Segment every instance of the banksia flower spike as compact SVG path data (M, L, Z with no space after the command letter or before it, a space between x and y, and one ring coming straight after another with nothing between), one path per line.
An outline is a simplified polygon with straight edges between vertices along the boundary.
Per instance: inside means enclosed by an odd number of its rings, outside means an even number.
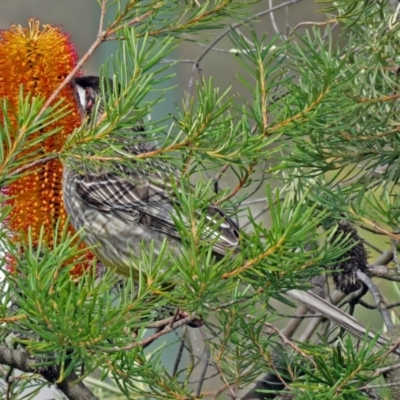
M14 157L27 165L61 149L66 138L82 122L75 103L73 91L69 85L62 90L58 99L64 98L63 104L69 106L71 110L55 122L36 132L28 138L22 138L29 144L17 152L17 140L21 140L18 132L17 113L19 96L22 84L24 97L47 99L75 66L77 61L77 54L69 36L59 28L48 25L41 26L39 21L31 20L26 28L14 24L9 30L0 31L0 99L7 99L7 115L3 115L5 110L0 108L0 117L2 121L7 118L15 133L10 135L12 144L3 150L9 159ZM12 210L7 221L7 227L16 244L21 243L29 229L33 243L38 241L42 226L44 231L43 238L50 247L53 243L54 229L58 226L60 231L65 224L66 216L62 199L62 164L57 158L36 165L24 172L24 176L20 177L1 190ZM75 267L75 273L79 273L83 266ZM59 129L53 134L47 134L55 129Z

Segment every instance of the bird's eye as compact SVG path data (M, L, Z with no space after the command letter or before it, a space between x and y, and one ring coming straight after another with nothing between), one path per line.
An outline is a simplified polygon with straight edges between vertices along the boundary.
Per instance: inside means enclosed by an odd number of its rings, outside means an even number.
M95 96L94 91L90 88L86 88L85 92L86 102L86 110L90 112L93 107L95 102Z
M88 100L87 98L87 107L86 105L87 110L91 110L93 107L94 103L93 99L89 98Z

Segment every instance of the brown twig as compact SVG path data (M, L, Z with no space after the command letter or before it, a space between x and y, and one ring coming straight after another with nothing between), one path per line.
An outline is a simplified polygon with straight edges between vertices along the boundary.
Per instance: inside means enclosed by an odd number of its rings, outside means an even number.
M385 279L391 281L400 282L400 276L397 272L393 273L390 273L385 265L379 265L375 266L371 266L369 267L367 272L369 276L374 277Z
M38 159L28 164L24 165L21 167L16 169L7 175L6 179L10 179L10 178L19 174L37 165L48 162L49 161L58 158L59 154L52 154L44 157L40 159Z
M75 75L88 60L102 43L111 35L115 34L121 27L120 22L124 16L121 16L115 21L104 31L104 16L105 16L107 0L102 0L101 7L101 14L99 24L98 34L96 39L86 52L83 57L79 60L77 64L67 76L54 91L46 101L33 122L34 123L38 121L46 110L57 97L59 95L63 88L67 86ZM154 9L128 22L128 25L133 25L141 21L146 18L154 12Z
M129 345L121 347L115 347L111 349L107 348L101 348L101 350L107 353L114 353L124 351L128 351L133 349L137 347L146 347L160 337L165 335L169 333L182 326L186 325L191 322L192 322L193 318L191 317L187 317L175 322L171 325L169 324L165 326L162 330L138 342L135 342Z
M358 280L368 287L369 290L373 296L378 309L383 317L386 327L390 330L394 328L394 325L391 319L389 314L385 303L381 294L376 286L372 281L365 273L358 269L356 272Z
M53 368L49 369L46 368L41 370L40 374L50 383L54 384L69 400L99 400L85 385L78 377L75 372L71 372L70 375L60 382L56 381L59 377L59 370ZM0 347L0 364L7 365L11 367L27 373L37 373L35 366L39 361L34 359L26 352L5 347Z

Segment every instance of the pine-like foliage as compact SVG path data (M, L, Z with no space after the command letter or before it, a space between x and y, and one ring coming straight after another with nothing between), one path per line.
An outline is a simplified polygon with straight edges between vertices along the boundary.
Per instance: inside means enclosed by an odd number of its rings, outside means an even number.
M104 112L97 124L72 125L69 132L54 128L61 119L70 118L76 111L67 93L71 76L57 76L63 86L53 95L33 92L42 78L34 79L33 89L13 72L19 91L12 101L7 96L8 86L0 75L0 125L1 237L4 278L1 283L0 328L1 397L9 399L39 399L41 388L51 383L69 399L175 399L220 398L267 399L282 395L295 399L346 399L391 398L389 389L377 391L370 386L384 383L389 348L377 348L374 342L356 341L318 316L290 302L284 293L291 289L313 289L348 311L363 310L366 325L376 317L374 331L383 331L383 322L369 309L378 309L388 330L397 324L396 314L388 312L399 291L396 284L376 286L371 277L398 282L397 244L399 239L400 202L397 191L400 172L399 72L400 36L396 10L383 1L341 0L324 4L325 22L300 24L283 33L256 34L262 17L299 2L294 0L254 14L255 2L187 0L132 1L102 0L99 34L85 56L70 66L78 73L94 50L110 39L118 42L118 50L106 62L99 75L112 78L118 90L103 86ZM169 188L176 198L175 223L183 244L180 254L170 252L166 242L159 255L151 248L144 248L142 259L136 260L140 273L125 280L93 261L92 268L79 269L79 276L70 272L88 261L88 251L60 211L38 226L38 209L17 204L18 196L39 176L45 186L47 177L40 173L50 160L62 164L76 159L93 166L117 161L127 166L157 165L157 160L166 160L181 172L180 182L172 180ZM213 203L238 222L242 237L239 250L215 260L208 221L201 215ZM226 38L226 52L238 72L235 87L241 87L242 95L220 90L218 80L202 75L203 58L217 56L221 40ZM130 128L141 123L148 140L158 146L156 151L132 156L113 144L113 134L132 136ZM187 89L171 114L154 115L153 109L161 109L166 95ZM189 43L200 44L201 55L195 60L179 60L179 51ZM177 68L189 61L193 70L189 80L173 85ZM35 220L15 230L11 222L23 214L22 222ZM29 185L12 186L22 177ZM369 291L374 300L360 299ZM165 256L172 260L165 269ZM53 199L58 210L62 201Z

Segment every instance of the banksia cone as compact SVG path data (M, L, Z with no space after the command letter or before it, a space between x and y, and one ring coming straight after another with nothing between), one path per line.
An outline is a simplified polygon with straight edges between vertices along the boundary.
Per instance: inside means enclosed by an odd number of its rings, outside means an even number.
M339 272L333 274L333 279L337 290L341 291L347 294L357 290L361 287L361 283L357 280L357 270L361 270L362 272L366 272L368 265L368 254L364 246L363 240L359 237L356 229L350 222L342 220L338 223L338 227L333 238L334 240L340 236L349 236L349 240L348 244L353 246L350 250L343 255L334 266L334 269Z
M17 141L17 107L20 88L23 84L23 94L45 99L49 97L71 70L75 67L77 60L76 50L69 37L58 28L47 25L41 26L39 21L30 20L27 29L15 24L8 30L0 31L0 98L7 99L7 117L14 129L10 136L12 141ZM41 228L44 229L44 239L47 245L52 246L57 222L60 231L67 220L62 199L62 164L57 158L34 166L26 171L24 175L1 190L6 197L6 202L12 209L6 225L15 243L21 243L30 228L33 242L38 242ZM72 112L26 139L31 143L55 128L59 128L57 133L45 137L36 144L27 146L27 149L11 154L16 146L5 147L6 157L13 157L27 164L60 150L66 138L82 122L75 102L73 92L69 85L61 91L59 98L64 98L63 104L69 104ZM74 273L79 274L84 265L76 266ZM0 119L5 117L0 109ZM92 257L88 254L88 260Z

